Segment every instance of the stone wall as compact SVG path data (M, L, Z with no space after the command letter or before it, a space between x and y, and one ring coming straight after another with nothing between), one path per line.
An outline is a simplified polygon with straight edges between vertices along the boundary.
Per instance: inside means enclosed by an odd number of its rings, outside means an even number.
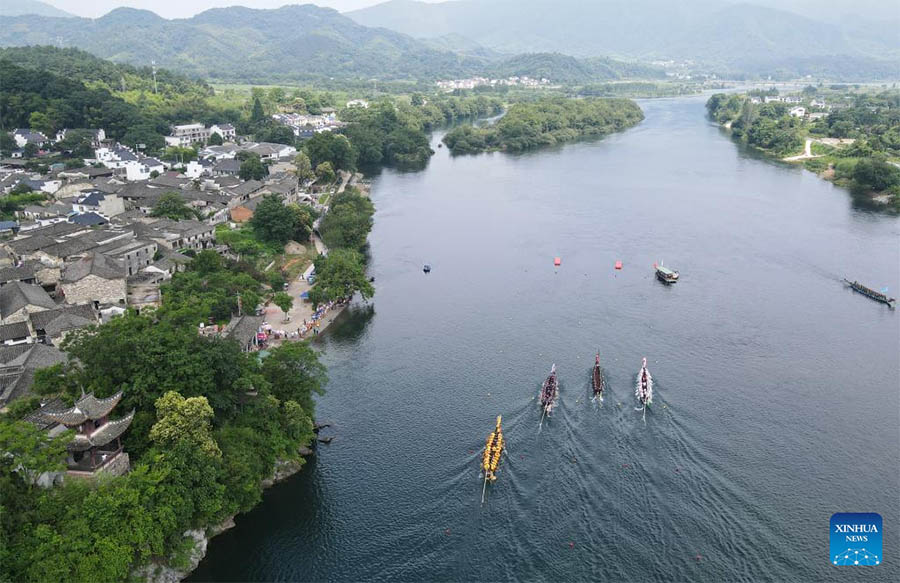
M127 296L125 279L107 280L94 275L88 275L80 280L61 284L62 289L67 303L72 304L82 304L96 302L102 303L120 304L124 305Z

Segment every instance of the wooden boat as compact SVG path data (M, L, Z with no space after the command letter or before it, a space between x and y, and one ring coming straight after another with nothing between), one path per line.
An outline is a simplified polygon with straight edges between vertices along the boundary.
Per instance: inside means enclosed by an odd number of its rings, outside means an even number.
M592 369L592 385L594 398L598 398L602 399L602 394L605 387L605 383L600 363L599 351L596 356L594 365Z
M656 275L658 279L664 283L669 284L675 283L678 281L679 273L676 271L663 266L662 261L656 267Z
M870 298L879 302L884 303L893 308L897 299L888 297L886 294L879 292L865 286L854 280L852 282L844 278L843 281L855 291Z
M486 480L496 481L496 473L504 446L504 440L501 426L502 416L498 416L496 422L495 430L489 434L483 454L482 461L482 469Z
M646 408L652 404L653 392L653 384L652 377L647 368L647 361L645 356L642 361L642 366L639 372L635 392L637 398L641 405L639 410L645 412Z
M549 375L543 384L539 394L540 402L544 415L550 415L556 403L558 395L558 383L555 363L553 364Z
M482 496L482 504L484 501L485 492L488 481L493 482L497 479L497 470L499 466L499 462L505 446L501 425L502 417L498 415L495 430L489 434L486 443L482 458L481 466L483 471L484 481Z

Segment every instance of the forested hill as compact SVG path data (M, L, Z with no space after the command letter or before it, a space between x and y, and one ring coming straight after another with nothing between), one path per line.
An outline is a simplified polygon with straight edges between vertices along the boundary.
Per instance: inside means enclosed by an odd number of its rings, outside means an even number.
M257 10L235 7L208 10L189 19L166 20L149 11L119 8L98 19L74 18L52 18L30 15L5 18L0 31L0 46L45 45L61 43L83 49L101 57L142 66L156 61L159 66L203 78L251 82L272 82L334 77L436 79L472 74L485 64L483 60L433 48L408 36L393 31L365 27L331 9L308 5L290 5L274 10Z
M59 48L50 46L0 47L0 60L7 60L20 67L48 72L71 80L98 85L118 92L143 91L165 93L182 93L195 92L209 93L213 90L205 83L166 69L158 68L154 79L153 72L150 66L137 67L102 59L82 50L73 48Z
M509 58L490 67L488 71L492 77L527 76L534 78L546 78L555 83L581 83L589 81L600 81L630 78L652 79L665 78L665 73L663 69L637 63L632 63L606 58L597 58L577 59L571 56L558 53L528 53Z

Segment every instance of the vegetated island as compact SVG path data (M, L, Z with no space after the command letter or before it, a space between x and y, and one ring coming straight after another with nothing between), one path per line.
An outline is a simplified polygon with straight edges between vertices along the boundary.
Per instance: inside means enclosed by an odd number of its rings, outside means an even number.
M893 90L873 92L840 85L809 87L798 92L780 96L778 89L755 90L745 94L715 94L705 104L710 116L731 132L732 137L782 161L801 164L825 179L867 194L875 201L900 211L900 91Z
M510 107L505 115L495 124L484 127L465 125L453 129L444 136L443 141L453 154L467 154L493 150L502 150L516 152L571 141L582 138L599 137L629 128L644 120L643 112L634 101L626 99L578 99L548 98L532 102L516 104Z

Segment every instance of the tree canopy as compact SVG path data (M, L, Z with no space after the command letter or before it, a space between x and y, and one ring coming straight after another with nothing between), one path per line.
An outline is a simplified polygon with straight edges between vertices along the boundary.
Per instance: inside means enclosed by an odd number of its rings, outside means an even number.
M374 211L374 206L369 198L348 187L343 193L335 195L328 211L322 219L320 228L323 239L329 248L348 248L359 250L365 246L367 237L372 228Z
M310 292L310 300L315 304L319 304L329 301L348 298L358 291L365 300L374 294L374 288L367 278L362 256L357 250L337 248L332 250L326 255L321 255L315 260L316 276L316 284Z
M164 217L175 220L191 219L196 218L196 214L194 210L188 206L186 202L181 195L176 192L167 192L162 195L151 211L151 216L158 217Z

